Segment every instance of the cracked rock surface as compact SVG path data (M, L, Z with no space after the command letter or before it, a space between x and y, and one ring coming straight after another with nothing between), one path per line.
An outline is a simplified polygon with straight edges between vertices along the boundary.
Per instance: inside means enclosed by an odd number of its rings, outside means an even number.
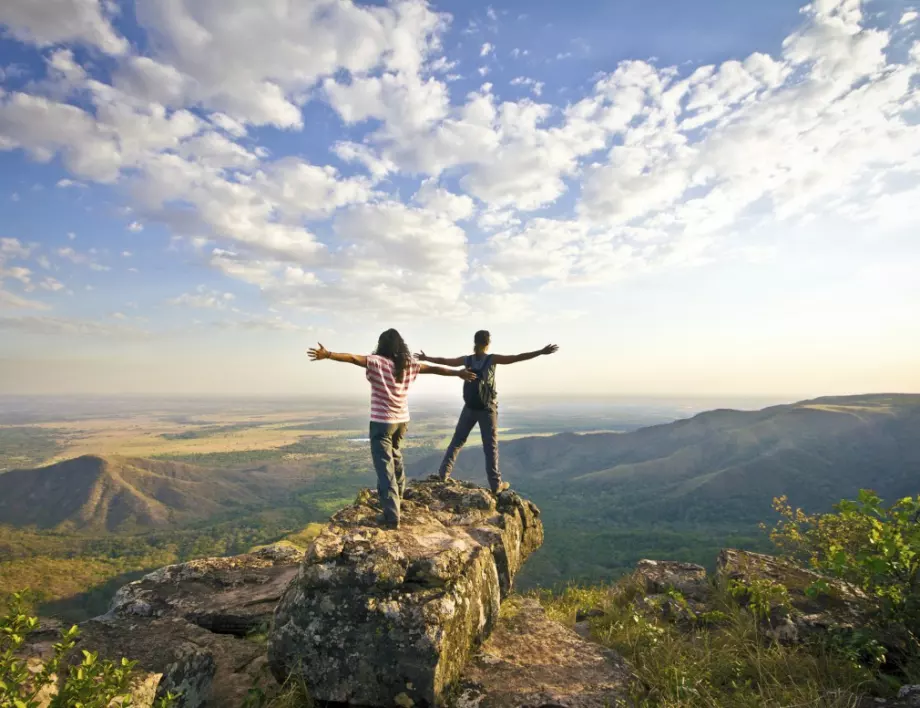
M542 545L543 531L537 507L510 491L496 496L467 482L430 480L411 483L404 497L400 529L382 529L376 521L380 513L374 493L363 491L354 505L337 513L309 550L301 567L278 606L269 638L269 664L280 683L293 673L303 678L317 701L369 706L440 706L458 680L465 663L496 625L501 601L511 590L513 579L528 555Z

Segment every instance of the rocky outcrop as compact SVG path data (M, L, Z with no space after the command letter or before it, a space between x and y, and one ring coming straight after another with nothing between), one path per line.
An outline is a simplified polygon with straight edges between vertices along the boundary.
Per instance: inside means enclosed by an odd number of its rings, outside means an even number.
M687 598L699 601L705 601L709 599L712 587L704 567L695 564L671 561L640 560L633 577L640 583L647 595L655 595L666 594L671 590L675 590Z
M287 583L296 575L304 553L287 546L270 546L251 554L224 558L209 558L165 567L119 589L107 614L81 624L77 649L97 652L101 658L117 660L123 657L137 661L138 678L131 705L146 708L168 692L180 695L176 708L225 707L242 706L251 688L270 696L278 687L268 670L264 637L244 637L254 631L266 631L273 611ZM33 636L26 653L37 659L47 658L60 629L52 624Z
M767 555L726 548L720 553L717 564L718 573L725 582L738 581L749 586L754 580L766 580L786 588L789 598L789 607L776 607L766 621L768 636L787 643L794 643L830 630L846 630L861 627L870 621L869 605L862 594L841 582L823 576L786 561ZM819 581L825 589L818 593L807 591Z
M287 586L296 574L304 553L290 546L273 545L250 554L220 558L209 558L167 566L121 588L112 600L108 617L180 617L212 632L243 636L255 631L266 631L277 603Z
M920 708L920 685L907 685L900 688L897 697L891 698L864 698L860 703L858 708Z
M132 693L132 705L136 708L151 708L156 700L170 692L178 695L177 708L222 707L241 707L250 688L259 686L269 694L275 690L274 682L267 670L264 644L212 633L180 618L127 620L123 618L109 619L98 618L81 624L77 649L97 652L101 658L115 660L125 657L137 661L137 674ZM52 643L58 640L58 633L43 632L33 636L26 650L36 661L50 657ZM72 658L75 662L81 655L77 652Z
M310 549L299 572L279 604L269 639L269 661L275 677L282 682L291 674L302 676L318 701L373 706L441 706L477 645L489 635L497 620L501 601L510 591L514 577L528 555L542 544L543 530L536 507L510 491L497 497L468 483L430 480L412 483L404 496L401 527L397 530L382 529L376 520L380 513L375 494L363 492L354 505L337 513Z
M628 690L633 678L630 670L619 655L581 637L570 629L548 618L539 603L533 599L514 598L503 606L500 620L494 632L464 670L454 703L457 708L518 708L523 706L565 708L600 708L628 704Z
M709 579L703 566L686 563L644 560L639 562L633 578L643 594L638 605L665 619L687 625L700 623L708 613L718 609L712 605L716 585L728 586L735 580L742 588L762 580L781 586L788 592L788 602L777 602L763 622L766 636L785 643L797 643L817 634L833 630L845 630L861 626L869 621L869 610L864 596L844 584L772 556L733 549L724 549L718 557L716 577ZM738 591L737 599L743 606L749 601L744 592ZM809 591L819 580L824 590L819 593Z
M713 585L704 567L695 564L671 561L640 560L631 579L643 594L638 605L650 614L686 626L695 625L699 617L709 610L713 593Z

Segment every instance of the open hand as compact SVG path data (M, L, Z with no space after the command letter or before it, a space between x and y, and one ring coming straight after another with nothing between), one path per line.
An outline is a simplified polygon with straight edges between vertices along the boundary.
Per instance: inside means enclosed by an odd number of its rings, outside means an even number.
M472 382L477 380L477 376L472 370L468 369L464 369L458 374L463 380L468 382Z
M319 343L317 348L310 348L307 353L310 359L314 361L317 361L330 358L331 353L320 343Z
M547 355L552 354L558 351L558 345L553 344L549 344L542 349L541 352L543 355Z
M415 355L415 358L419 361L428 361L427 355L426 355L424 351L421 351Z

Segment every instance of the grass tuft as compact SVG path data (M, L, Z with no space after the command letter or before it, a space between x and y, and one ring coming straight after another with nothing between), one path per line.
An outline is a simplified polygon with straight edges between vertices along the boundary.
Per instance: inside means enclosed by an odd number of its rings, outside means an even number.
M679 626L640 608L636 601L643 595L636 583L629 578L616 587L570 587L557 594L542 592L538 596L550 617L571 625L578 609L599 608L605 613L590 620L592 639L618 652L631 664L638 680L631 696L637 706L658 706L666 708L698 708L716 706L727 708L792 708L796 706L824 708L857 708L861 696L880 689L871 670L825 648L808 645L787 646L768 640L757 617L740 607L727 588L714 588L713 608L692 627Z

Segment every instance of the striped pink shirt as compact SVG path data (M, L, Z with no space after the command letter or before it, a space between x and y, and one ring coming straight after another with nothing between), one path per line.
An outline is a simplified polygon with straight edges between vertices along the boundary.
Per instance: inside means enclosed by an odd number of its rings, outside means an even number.
M410 421L407 396L410 384L416 379L420 369L419 362L411 357L409 365L403 375L403 381L397 382L394 377L394 364L390 359L377 355L367 355L366 376L371 385L371 405L370 418L371 422L392 423L401 423Z

